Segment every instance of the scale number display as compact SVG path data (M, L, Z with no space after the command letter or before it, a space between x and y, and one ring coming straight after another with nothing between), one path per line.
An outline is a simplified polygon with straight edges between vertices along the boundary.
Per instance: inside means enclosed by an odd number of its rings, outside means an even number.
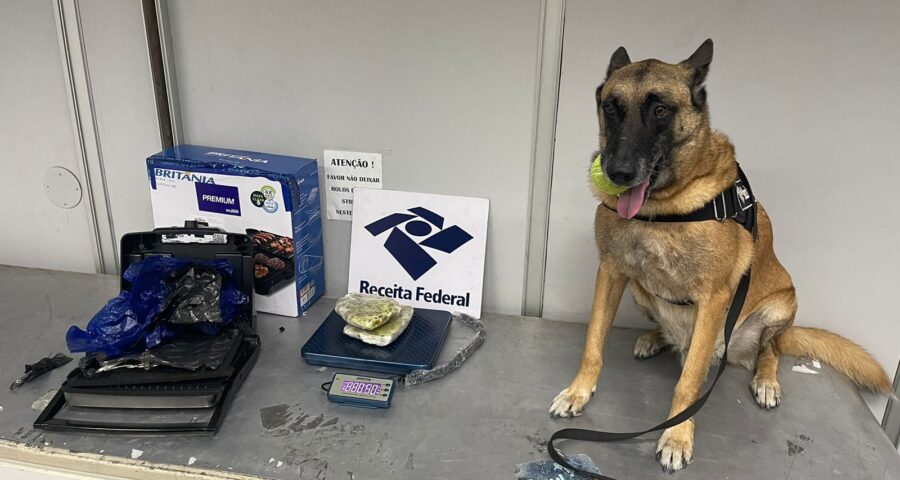
M376 396L381 394L382 386L377 383L371 383L359 381L346 380L342 382L341 388L341 392L346 393L353 393Z
M328 399L333 402L361 407L376 408L385 408L389 407L393 394L393 380L339 373L335 373L327 393Z

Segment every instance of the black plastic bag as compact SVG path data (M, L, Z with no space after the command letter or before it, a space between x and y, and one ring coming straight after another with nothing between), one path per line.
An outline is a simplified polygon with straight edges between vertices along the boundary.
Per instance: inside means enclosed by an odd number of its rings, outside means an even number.
M90 378L108 371L126 368L135 368L147 370L160 366L165 366L193 371L203 368L214 370L221 366L236 341L240 341L240 334L235 328L214 337L191 335L182 336L156 348L138 353L116 357L109 357L103 354L88 354L79 363L79 367L86 378Z

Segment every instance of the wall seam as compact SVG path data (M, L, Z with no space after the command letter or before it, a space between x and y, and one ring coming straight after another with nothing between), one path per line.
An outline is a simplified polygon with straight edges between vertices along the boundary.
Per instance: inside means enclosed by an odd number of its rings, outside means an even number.
M535 102L531 163L529 185L529 201L526 218L526 232L525 271L524 273L521 315L539 317L542 313L546 265L551 189L554 155L565 17L565 0L543 0L542 5L537 63Z
M76 143L84 177L90 224L94 235L93 242L95 249L95 267L98 273L112 274L118 271L118 261L117 246L104 166L97 127L85 46L81 30L80 12L76 0L57 0L53 5L64 71L64 77L67 85Z

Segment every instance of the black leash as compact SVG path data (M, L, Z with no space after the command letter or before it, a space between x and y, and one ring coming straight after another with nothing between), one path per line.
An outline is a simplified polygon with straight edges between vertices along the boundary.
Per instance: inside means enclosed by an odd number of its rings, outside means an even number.
M724 352L714 379L708 390L692 404L676 415L661 423L646 430L635 432L608 432L574 428L561 429L553 434L548 443L548 453L555 462L573 471L593 479L606 480L616 480L615 478L585 470L572 464L566 455L559 451L553 443L557 440L573 440L606 443L635 438L651 432L662 430L678 425L690 419L703 407L710 396L716 384L724 372L727 364L728 345L748 293L752 271L748 268L739 281L726 317L724 328ZM757 236L757 211L756 202L743 171L737 166L739 180L702 208L686 215L669 215L658 217L634 217L642 221L684 222L733 219L750 232L755 240Z

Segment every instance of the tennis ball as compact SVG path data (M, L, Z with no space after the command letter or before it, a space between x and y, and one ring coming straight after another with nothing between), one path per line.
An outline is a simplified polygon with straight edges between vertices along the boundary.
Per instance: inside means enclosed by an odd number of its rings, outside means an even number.
M601 157L599 153L591 165L591 169L590 173L593 184L601 191L613 195L619 195L629 189L627 187L621 187L614 184L607 178L603 172L601 165Z

